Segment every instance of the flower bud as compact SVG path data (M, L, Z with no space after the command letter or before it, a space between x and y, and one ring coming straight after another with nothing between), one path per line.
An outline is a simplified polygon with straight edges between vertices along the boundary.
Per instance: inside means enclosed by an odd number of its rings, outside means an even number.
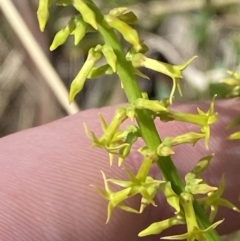
M117 59L116 54L114 52L111 46L110 46L106 44L102 47L102 52L105 57L107 62L111 67L114 73L115 71L116 73Z
M179 197L173 190L171 186L171 183L170 182L167 182L160 184L160 189L162 190L169 205L175 209L175 212L176 214L179 213L181 209L180 208Z
M175 153L170 146L164 145L164 143L162 143L158 146L157 150L157 154L160 156L169 156L173 154L175 154Z
M82 16L84 21L89 24L95 29L98 30L98 25L96 19L96 17L94 11L90 8L89 7L84 1L80 0L78 1L73 1L73 6L80 12Z
M141 49L141 45L139 39L137 31L124 22L119 19L109 15L105 16L105 18L106 22L110 25L109 26L115 29L121 33L124 39L128 42L133 45L136 50L140 50Z
M49 18L49 10L48 10L51 3L51 0L39 0L39 3L37 12L37 16L39 24L40 30L43 32L45 28L47 22Z
M148 227L142 231L138 234L139 237L143 237L145 236L159 234L165 230L173 226L181 224L184 224L184 219L177 217L173 217L162 221L153 223Z
M76 45L80 44L79 43L85 35L86 34L87 26L86 22L84 22L82 17L81 16L77 16L74 20L76 28L75 26L75 28L71 34L74 35L74 44Z
M75 78L72 82L70 89L69 98L69 103L72 103L77 93L81 91L90 72L94 65L96 61L100 59L103 56L92 48L89 51L87 59L79 72Z
M52 51L54 50L61 45L65 43L65 42L69 36L74 30L76 26L75 23L75 17L73 17L68 23L66 27L65 27L56 33L56 34L50 47L50 51Z

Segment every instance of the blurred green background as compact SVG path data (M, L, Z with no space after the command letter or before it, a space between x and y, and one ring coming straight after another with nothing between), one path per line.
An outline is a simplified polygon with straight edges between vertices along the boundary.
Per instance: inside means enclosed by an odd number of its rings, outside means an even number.
M51 9L51 16L44 33L39 31L36 15L38 0L6 0L1 2L0 23L0 137L28 128L44 124L80 110L125 102L125 97L121 90L117 76L105 76L96 80L88 81L83 90L76 98L76 106L68 107L68 101L66 92L57 91L63 87L68 90L72 80L78 72L84 62L88 49L93 46L101 40L97 34L93 33L88 34L78 46L74 46L72 37L54 52L50 52L48 49L56 32L67 23L74 10L66 8L56 7ZM97 5L106 13L113 7L126 6L138 16L139 22L133 26L139 30L140 37L149 47L149 57L174 64L179 64L195 55L199 56L184 72L184 78L182 82L184 97L175 96L175 101L209 100L216 92L219 98L225 98L228 89L219 81L227 76L226 70L238 70L240 57L240 0L159 0L155 1L145 0L124 0L120 1L110 0L96 0ZM168 77L148 70L142 71L150 77L150 81L139 78L139 82L142 90L148 92L150 98L160 98L168 96L173 82ZM29 32L33 34L34 40L41 48L42 53L45 59L32 46L34 56L29 55L28 51L24 44L30 46L32 41L22 30L17 34L13 26L18 24L14 11L10 11L11 4L23 20ZM235 233L223 240L240 240ZM47 67L42 71L40 66L53 66L53 74ZM23 26L16 26L17 30ZM11 19L16 21L11 24ZM38 62L33 62L35 57ZM56 78L58 82L52 82Z

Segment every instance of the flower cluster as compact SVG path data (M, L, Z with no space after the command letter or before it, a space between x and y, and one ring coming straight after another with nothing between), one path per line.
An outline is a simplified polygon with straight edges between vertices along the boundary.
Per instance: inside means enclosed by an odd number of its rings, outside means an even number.
M118 165L121 166L123 161L129 153L132 145L137 140L140 135L139 129L135 124L130 125L123 131L119 130L120 125L127 119L126 109L120 106L116 111L112 121L108 126L104 118L100 114L100 119L102 128L104 132L102 136L98 139L95 134L88 129L86 124L84 124L85 129L87 135L93 143L93 146L96 146L100 148L106 149L109 155L110 166L112 163L114 158L114 154L118 156Z
M156 194L160 184L166 182L159 180L154 180L151 176L147 176L152 163L152 159L146 157L143 161L141 166L135 176L129 169L127 172L129 179L128 181L119 180L113 179L107 179L104 173L102 171L103 178L104 180L105 190L98 187L94 186L100 194L102 196L109 201L108 206L107 223L109 220L112 212L115 207L119 207L119 208L128 212L138 213L142 213L146 206L150 204L156 206L154 200L155 194ZM124 200L125 201L131 197L132 197L138 194L142 195L141 196L141 204L139 210L134 209L124 204ZM114 192L110 189L108 184L109 182L117 185L123 188L120 191Z
M117 30L132 47L130 49L126 54L127 61L131 62L135 74L147 78L149 78L139 71L138 67L144 67L164 74L172 78L173 82L173 87L169 99L171 104L177 87L180 94L182 94L179 81L182 77L182 71L196 58L194 57L181 65L173 65L152 59L144 55L148 49L147 46L140 41L137 31L128 24L132 23L138 19L133 12L127 12L127 8L117 8L110 11L103 19L99 19L95 13L90 1L74 0L56 0L57 5L64 6L72 5L79 13L71 18L66 26L56 34L50 47L50 50L54 50L65 42L70 35L74 35L74 42L76 46L79 43L85 35L90 29L96 31L101 29L100 21L101 23L109 28ZM83 66L72 83L69 96L69 103L73 101L76 94L81 91L87 78L97 77L103 74L109 74L118 72L117 65L118 63L117 58L118 56L112 45L106 42L103 46L99 45L89 50L88 56ZM39 0L38 17L41 31L43 31L46 25L49 15L48 8L52 1L48 0ZM95 63L103 57L106 59L107 64L101 66L95 67Z
M130 25L138 19L135 14L124 7L112 10L104 16L92 0L55 0L56 5L74 7L78 14L72 17L66 26L56 34L50 47L51 51L64 43L71 34L74 38L74 43L77 45L89 31L96 31L102 36L104 44L92 47L88 52L87 58L79 72L72 82L69 95L69 102L71 103L84 86L87 79L109 74L117 74L128 99L129 104L124 107L117 108L113 118L109 124L101 114L100 119L103 133L99 138L84 124L87 135L92 142L93 146L105 149L109 154L110 165L112 165L115 155L118 159L118 165L122 166L130 153L135 142L141 138L145 144L138 150L142 156L139 169L136 174L127 169L128 180L120 180L109 178L102 172L105 189L92 185L108 202L107 223L115 207L126 211L141 214L148 205L157 206L154 200L157 193L161 191L164 195L170 207L174 209L173 217L154 223L139 233L140 238L147 235L159 234L163 231L175 225L187 225L187 232L183 234L164 237L169 240L180 240L187 239L187 241L204 240L223 220L213 223L219 206L227 206L235 211L240 212L235 206L221 197L225 186L224 176L219 187L213 187L205 182L199 175L209 166L212 155L200 159L194 168L185 177L185 182L181 179L171 158L174 153L174 146L187 143L194 144L203 138L207 149L210 136L210 126L216 121L218 116L214 109L214 97L207 112L199 109L197 114L177 112L170 109L176 89L182 94L179 80L183 78L183 71L196 57L191 58L181 65L173 65L152 59L146 56L148 48L140 39L137 31ZM136 76L141 76L148 79L138 68L145 67L169 76L173 82L172 90L168 99L158 100L150 100L146 93L141 93L136 80ZM190 132L161 140L154 123L155 118L163 122L172 121L178 121L190 123L200 127L199 132ZM43 32L49 17L49 8L53 1L49 0L39 0L38 17L40 28ZM163 180L158 180L151 176L150 168L156 164L161 169ZM133 208L127 204L126 200L140 194L141 200L138 209ZM118 32L129 45L127 52L122 48L115 32ZM124 130L120 126L129 118L131 122ZM210 219L200 213L210 208ZM111 190L110 185L118 185L118 191ZM99 66L98 61L103 59L105 64ZM239 75L232 75L234 82ZM216 239L206 239L209 240L219 240L213 235ZM205 224L200 226L201 222Z
M211 186L204 182L200 175L209 165L210 161L214 155L207 156L199 160L194 169L185 176L185 181L184 190L179 194L174 191L170 182L166 180L155 180L149 173L151 167L162 156L168 156L174 154L172 147L178 145L187 143L194 144L201 139L205 139L205 145L208 146L208 141L210 134L210 125L216 121L218 115L214 111L214 102L211 103L209 110L205 113L199 109L199 115L195 114L174 112L169 109L169 101L150 101L144 94L144 98L137 99L136 103L130 104L125 108L121 107L117 109L109 125L100 114L100 120L104 134L99 138L85 127L88 136L94 145L107 150L110 157L110 165L112 165L113 155L118 155L118 165L122 165L127 156L130 152L132 145L138 138L142 138L140 129L135 124L131 124L123 130L119 129L122 123L128 118L134 120L137 109L143 109L148 110L153 119L158 117L167 121L183 121L201 126L200 132L190 132L174 137L166 137L156 150L152 150L145 146L141 147L139 150L143 157L142 163L136 175L127 169L128 180L107 179L102 171L104 182L105 190L99 187L94 186L102 197L109 201L108 208L107 223L110 219L113 209L117 207L128 212L138 213L142 213L148 205L156 206L154 199L157 192L162 191L168 203L175 211L173 217L152 224L144 230L139 233L139 237L155 234L159 234L166 229L176 225L187 225L187 233L180 235L169 236L162 238L169 239L186 239L190 241L197 240L202 240L204 233L214 229L224 220L221 220L214 223L205 229L201 229L198 224L194 207L194 203L199 195L206 195L198 200L205 209L210 208L210 215L209 219L213 222L219 205L226 206L236 211L240 211L229 202L221 197L224 189L224 180L222 180L219 188ZM141 195L141 201L138 209L125 205L125 201L136 195ZM109 183L117 185L121 189L115 192L110 189Z
M185 177L185 187L183 192L178 196L171 188L170 183L164 183L160 184L160 190L162 185L165 189L163 191L168 202L175 210L174 216L168 219L158 222L152 224L144 230L139 233L140 237L153 234L158 234L168 228L173 226L178 225L186 224L187 228L187 232L184 234L162 237L162 239L173 240L185 240L189 241L200 240L205 240L203 234L209 231L214 229L224 221L220 220L212 224L206 229L201 229L197 221L194 203L196 199L202 204L205 209L210 209L210 221L213 222L215 217L218 210L218 206L224 206L234 210L235 211L240 212L240 210L231 203L225 199L221 198L224 190L225 185L224 178L222 180L219 188L211 186L204 182L200 175L209 165L211 160L214 154L201 158L191 172L187 173ZM194 197L197 195L206 195L206 197L200 198Z

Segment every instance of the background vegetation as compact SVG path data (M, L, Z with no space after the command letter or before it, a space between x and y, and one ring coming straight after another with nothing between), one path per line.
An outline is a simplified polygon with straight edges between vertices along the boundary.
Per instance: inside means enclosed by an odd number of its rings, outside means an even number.
M75 47L72 39L52 53L48 50L55 33L68 22L72 10L60 9L52 9L52 16L43 35L40 31L36 18L37 0L5 0L1 2L0 20L1 24L0 31L0 137L21 130L46 123L77 111L90 108L116 104L125 101L125 97L119 90L119 82L111 76L87 82L83 92L76 99L76 105L68 107L66 91L85 60L87 50L98 42L98 36L93 33L87 35L79 45ZM227 90L225 85L218 83L221 79L227 76L226 69L237 70L240 62L240 0L158 0L154 1L146 0L96 0L99 6L107 12L112 8L121 5L127 6L136 13L139 19L137 26L140 32L141 39L150 47L149 55L162 61L178 64L194 55L199 55L198 59L184 72L183 98L175 97L179 101L208 100L217 92L219 99L225 97ZM139 79L141 85L151 98L158 98L167 96L171 88L172 82L168 77L148 71L143 72L150 77L151 81ZM10 10L11 2L27 26L27 30L33 34L33 40L20 28L24 26L16 26L20 33L13 27L19 23L15 13ZM33 55L30 55L24 43L29 47L34 39L42 52L37 51L33 43L32 47ZM228 236L225 240L234 240L234 236Z

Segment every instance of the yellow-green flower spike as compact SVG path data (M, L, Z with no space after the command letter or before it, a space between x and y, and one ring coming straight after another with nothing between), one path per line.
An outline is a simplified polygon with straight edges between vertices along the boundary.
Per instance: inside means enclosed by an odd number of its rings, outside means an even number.
M124 22L119 19L114 17L110 15L106 15L105 18L105 19L109 26L115 29L120 32L125 40L134 46L135 50L138 51L142 48L140 43L137 31Z
M89 51L87 59L79 72L73 81L70 88L69 99L69 103L72 103L77 93L79 93L82 89L89 73L94 65L96 61L98 61L102 56L102 55L94 50L94 48L91 48Z
M102 47L102 52L105 57L107 62L111 67L114 73L115 71L116 73L117 63L117 59L116 55L113 50L112 47L106 44Z
M39 27L42 32L44 31L46 24L49 18L49 10L48 10L50 5L52 1L53 0L39 0L39 3L37 12L37 16L39 24Z
M69 36L74 30L76 26L74 21L75 17L74 17L68 22L67 26L62 29L56 33L56 34L50 47L50 51L52 51L54 50L61 45L65 43L65 42Z
M93 10L82 0L73 0L73 5L81 14L85 22L89 24L96 30L98 30L98 26L95 14Z

